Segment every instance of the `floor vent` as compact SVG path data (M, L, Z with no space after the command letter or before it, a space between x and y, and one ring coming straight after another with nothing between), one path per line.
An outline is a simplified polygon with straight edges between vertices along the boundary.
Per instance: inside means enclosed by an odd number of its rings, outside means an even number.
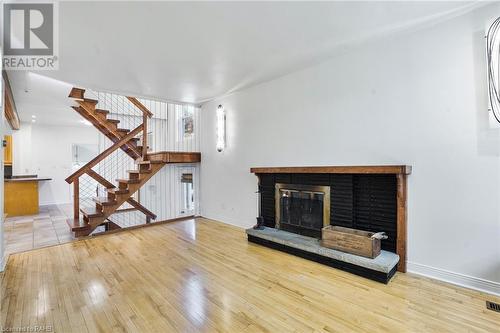
M486 305L487 309L498 312L500 312L500 304L488 301L486 301Z

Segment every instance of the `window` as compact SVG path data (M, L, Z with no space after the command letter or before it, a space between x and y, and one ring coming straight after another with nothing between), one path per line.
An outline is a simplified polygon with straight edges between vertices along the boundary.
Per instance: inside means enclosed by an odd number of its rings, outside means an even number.
M182 141L189 138L193 136L194 132L194 112L193 107L187 106L178 105L176 108L178 127L178 141Z
M182 198L181 199L182 205L181 210L181 214L194 214L194 198L193 177L193 173L182 173L181 178L181 194Z

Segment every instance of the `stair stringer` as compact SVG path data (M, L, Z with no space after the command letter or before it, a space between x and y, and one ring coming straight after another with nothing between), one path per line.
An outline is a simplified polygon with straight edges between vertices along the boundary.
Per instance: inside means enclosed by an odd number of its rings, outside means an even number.
M97 227L105 222L108 217L115 213L118 208L130 198L151 178L159 171L168 163L162 162L151 163L151 173L143 173L139 174L139 183L129 183L127 187L128 193L118 194L113 194L115 197L116 203L112 205L102 206L102 211L103 215L96 217L89 217L87 222L90 227L87 232L86 230L87 235L93 232Z

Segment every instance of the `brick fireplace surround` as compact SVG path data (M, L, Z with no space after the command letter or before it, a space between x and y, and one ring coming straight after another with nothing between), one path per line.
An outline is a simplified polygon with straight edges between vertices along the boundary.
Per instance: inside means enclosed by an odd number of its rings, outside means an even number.
M396 253L400 258L397 267L398 272L406 272L407 230L407 177L411 172L411 166L405 165L389 165L385 166L322 166L300 167L256 167L249 170L259 178L259 190L261 194L261 213L266 227L275 228L274 207L275 185L279 183L316 185L331 186L331 215L330 224L352 227L359 229L373 229L371 231L385 231L380 228L386 228L391 235L390 240L382 244L382 248L390 252Z

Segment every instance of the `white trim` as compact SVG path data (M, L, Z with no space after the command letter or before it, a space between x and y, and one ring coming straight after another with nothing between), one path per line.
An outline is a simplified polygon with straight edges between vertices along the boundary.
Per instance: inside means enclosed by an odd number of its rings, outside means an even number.
M39 203L39 207L46 206L52 206L67 205L71 204L72 206L73 202L71 201L67 201L69 202L53 202Z
M446 270L412 262L407 262L407 271L419 275L439 280L467 288L495 295L500 296L500 283L466 275Z
M212 217L206 214L202 213L200 217L219 222L233 226L237 227L244 230L253 226L256 222L256 219L254 222L244 223L244 221L236 219L228 218L222 216Z

